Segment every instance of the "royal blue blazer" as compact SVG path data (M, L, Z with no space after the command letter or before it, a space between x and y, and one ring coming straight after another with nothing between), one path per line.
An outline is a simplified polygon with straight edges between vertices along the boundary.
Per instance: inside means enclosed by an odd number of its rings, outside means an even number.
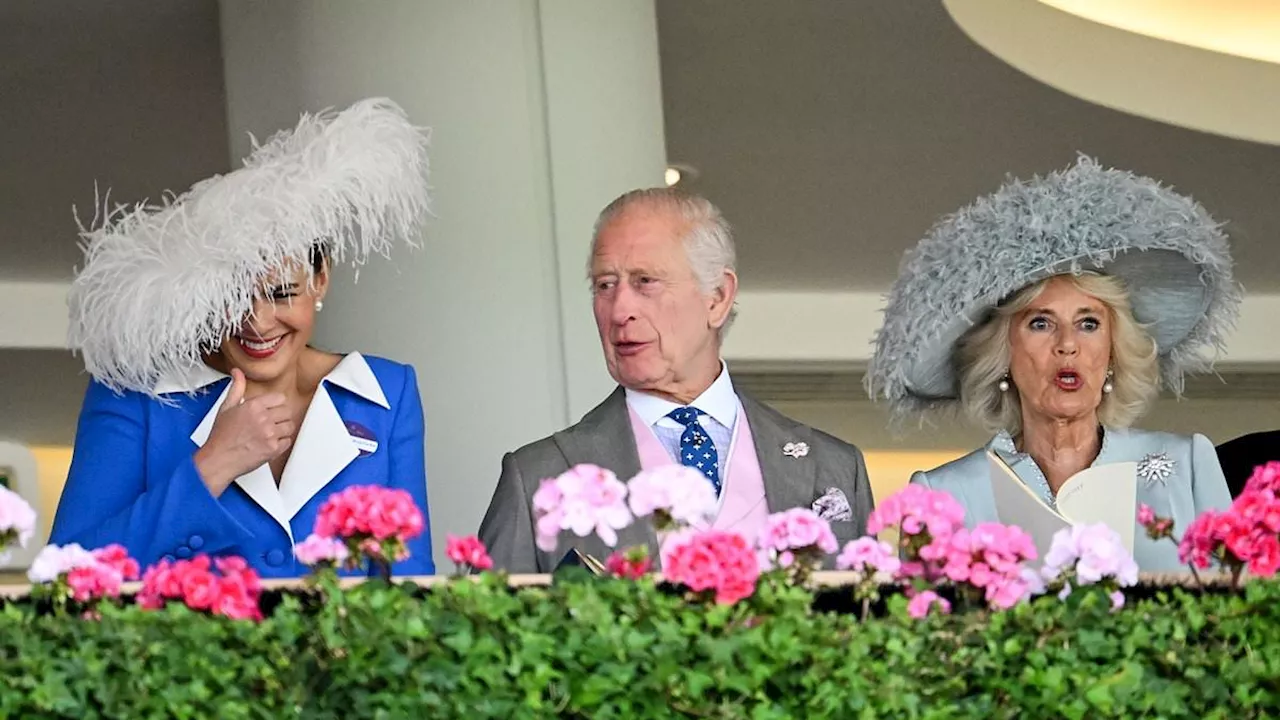
M319 508L331 495L354 485L377 485L408 490L427 519L423 412L414 370L409 366L355 352L346 356L322 382L313 397L278 485L267 464L241 477L215 499L197 472L193 455L206 440L229 386L229 377L203 366L187 377L167 380L155 389L164 401L136 392L118 393L92 380L81 411L70 470L52 528L51 543L76 543L91 549L119 542L145 567L162 559L188 558L198 553L241 556L264 577L298 577L309 570L294 558L292 547L312 533ZM434 574L429 521L421 535L409 542L411 557L394 565L396 575Z

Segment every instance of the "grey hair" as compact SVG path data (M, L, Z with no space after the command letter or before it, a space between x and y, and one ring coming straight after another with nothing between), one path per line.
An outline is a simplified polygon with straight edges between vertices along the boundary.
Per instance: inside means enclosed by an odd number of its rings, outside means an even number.
M1016 436L1022 428L1021 404L1015 387L1004 393L998 387L1001 380L1007 379L1010 357L1009 331L1014 317L1029 306L1044 290L1052 276L1023 288L994 309L985 321L968 331L957 344L955 360L959 378L961 406L970 417L992 431L1004 430ZM1066 278L1080 291L1097 299L1107 306L1112 321L1111 346L1112 392L1104 396L1098 411L1099 422L1109 427L1127 427L1144 414L1158 394L1160 383L1158 349L1150 334L1134 317L1126 288L1118 277L1088 273L1053 276Z
M632 190L618 197L601 211L594 226L587 271L590 276L590 266L602 229L628 209L640 206L672 212L690 224L690 229L683 242L691 268L703 293L709 295L722 286L725 270L736 272L736 249L731 226L718 208L706 198L670 187L656 187ZM722 340L737 316L736 301L718 332Z

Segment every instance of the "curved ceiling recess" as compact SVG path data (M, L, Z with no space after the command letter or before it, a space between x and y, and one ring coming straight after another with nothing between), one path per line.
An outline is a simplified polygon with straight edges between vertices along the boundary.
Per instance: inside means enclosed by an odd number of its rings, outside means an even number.
M1022 72L1061 91L1110 108L1188 128L1251 141L1280 145L1280 0L1027 0L942 0L951 17L974 42Z

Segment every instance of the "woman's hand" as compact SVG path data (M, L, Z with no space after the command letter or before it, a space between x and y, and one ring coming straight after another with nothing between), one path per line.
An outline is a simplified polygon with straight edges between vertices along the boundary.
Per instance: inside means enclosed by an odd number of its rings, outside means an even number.
M226 398L218 413L207 441L196 453L194 459L198 472L214 496L218 497L234 480L287 451L293 440L295 425L283 394L273 393L245 400L246 382L243 372L238 369L232 369L232 382Z

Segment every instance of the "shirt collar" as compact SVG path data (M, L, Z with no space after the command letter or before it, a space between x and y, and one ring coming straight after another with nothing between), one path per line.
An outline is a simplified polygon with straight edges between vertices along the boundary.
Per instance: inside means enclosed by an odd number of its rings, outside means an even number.
M689 405L708 415L726 428L733 428L739 408L739 401L726 365L722 360L720 373L712 384ZM627 403L646 425L652 426L665 417L672 411L682 406L663 398L640 391L625 389Z
M380 384L365 358L357 351L345 356L322 380L342 388L386 409L391 409ZM157 395L194 392L228 377L229 376L202 363L185 372L163 379L155 386L154 393Z
M1011 468L1028 460L1034 465L1030 455L1019 451L1011 435L1005 430L1000 430L987 445L986 449L996 452ZM1124 431L1119 429L1102 426L1102 439L1098 455L1091 466L1097 466L1109 463L1113 437L1119 437Z

